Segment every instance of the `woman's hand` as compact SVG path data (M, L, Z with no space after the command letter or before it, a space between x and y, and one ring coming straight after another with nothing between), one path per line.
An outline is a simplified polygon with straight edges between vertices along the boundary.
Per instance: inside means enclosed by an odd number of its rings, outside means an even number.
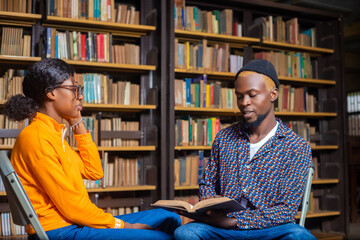
M137 223L132 224L127 222L124 222L124 228L129 229L138 229L149 230L153 230L155 229L150 226L145 224Z

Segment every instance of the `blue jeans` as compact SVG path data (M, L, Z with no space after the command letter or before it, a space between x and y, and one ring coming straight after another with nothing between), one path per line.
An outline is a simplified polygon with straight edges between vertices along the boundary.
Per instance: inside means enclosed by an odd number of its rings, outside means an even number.
M245 239L243 240L252 239L259 239L263 240L267 239L294 240L316 240L316 238L306 229L297 224L291 223L285 224L270 228L257 230L224 229L211 226L203 223L195 222L191 222L180 227L176 229L174 235L176 240L194 240L203 239L201 240L210 239Z
M117 218L129 223L142 223L153 227L155 230L125 229L113 229L109 228L103 229L97 229L88 227L73 225L49 231L46 232L50 240L69 240L73 239L80 240L86 240L90 239L99 240L106 240L145 239L154 239L158 240L163 239L173 239L174 230L181 225L181 221L179 215L162 209L154 209L125 215L115 216ZM35 234L28 237L30 239L38 239Z

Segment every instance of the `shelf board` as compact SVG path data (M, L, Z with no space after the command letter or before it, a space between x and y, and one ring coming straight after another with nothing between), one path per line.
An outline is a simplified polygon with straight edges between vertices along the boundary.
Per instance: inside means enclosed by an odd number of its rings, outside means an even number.
M175 73L187 75L201 75L205 74L209 77L213 78L218 77L216 78L221 78L224 80L234 80L236 73L228 72L218 72L201 70L197 70L185 69L175 68Z
M194 150L211 150L211 146L175 146L175 150ZM311 147L312 150L333 150L338 149L338 146L334 145L325 145L323 146L319 146ZM332 183L334 182L330 182L328 183ZM334 183L336 183L335 181Z
M311 232L315 237L316 239L321 240L342 240L345 238L342 235L330 233L315 232Z
M32 64L36 62L41 60L41 57L28 57L18 56L4 55L0 55L0 63L15 64Z
M217 115L227 115L225 116L241 115L240 111L237 109L229 109L209 108L188 107L183 107L175 106L174 110L180 112L199 113L197 114L205 113ZM288 116L293 117L291 116L300 117L336 117L338 113L320 112L316 112L312 113L306 112L275 112L276 117L277 116Z
M335 184L339 183L339 179L313 179L312 183L313 185L322 184Z
M103 192L113 192L130 191L143 191L156 190L156 186L152 185L144 185L140 186L132 186L114 187L100 188L88 189L86 190L90 193Z
M12 150L13 146L11 145L0 145L0 150Z
M142 185L140 186L130 186L116 187L98 188L91 189L87 189L87 192L91 193L102 192L112 192L131 191L145 191L156 190L156 186L154 185ZM6 192L0 192L0 196L5 196L7 195Z
M278 42L265 40L262 42L260 42L260 46L269 47L273 47L287 50L296 51L300 51L318 54L330 54L334 53L334 50L332 49L316 47L314 47L299 45L287 43Z
M148 71L152 71L156 70L156 66L152 65L139 65L127 64L107 63L85 61L65 60L64 61L71 65L75 67L95 68L103 70L114 71L122 71L140 73L146 72Z
M338 211L315 211L317 212L307 213L306 218L314 218L323 217L336 216L340 215L340 212ZM300 214L298 213L295 218L298 219L300 219Z
M286 116L293 117L291 116L302 117L311 117L309 118L315 117L336 117L337 115L337 113L327 112L316 112L312 113L308 112L275 112L275 115L278 116Z
M178 190L194 190L199 189L199 186L197 185L193 185L195 186L177 186L173 189Z
M30 27L35 24L36 24L36 22L41 20L42 17L41 14L34 14L26 13L14 12L4 11L0 11L0 23L4 24L9 23L11 23L8 25L16 25L26 27Z
M151 110L156 109L156 105L129 105L109 104L96 104L84 103L83 106L84 110L88 110L105 111L127 112L137 112L147 110Z
M175 36L178 37L196 38L199 39L206 39L214 41L231 43L238 44L249 44L258 43L260 42L258 38L246 37L241 37L229 35L210 33L203 32L199 32L184 30L180 30L176 29L175 32Z
M320 145L316 146L312 146L311 148L313 151L316 150L314 151L319 150L337 150L339 147L336 145Z
M156 147L154 146L137 146L135 147L97 147L99 151L131 151L155 151Z
M45 26L49 26L57 28L70 28L75 30L80 29L88 30L90 27L94 32L94 29L103 32L110 32L115 35L120 35L130 37L139 37L147 34L148 33L156 30L156 26L143 25L131 24L127 24L111 22L100 21L94 20L80 19L61 17L51 16L47 16L45 22Z
M220 78L223 80L234 80L236 73L226 72L213 72L209 71L199 70L183 69L177 68L173 71L178 74L189 75L201 75L205 74L209 77L214 78ZM332 80L318 79L302 78L290 77L282 76L278 76L280 82L285 82L302 83L306 84L325 85L335 85L336 81Z
M211 150L211 146L175 146L175 150Z
M210 113L216 115L225 115L229 116L236 115L241 115L240 111L237 109L226 109L212 108L208 108L190 107L182 107L176 106L175 109L175 111L181 112L185 112L206 113Z
M335 85L336 83L336 81L332 80L314 79L306 78L300 78L290 77L278 76L279 80L283 82L284 81L296 83L306 83L311 84L328 85Z

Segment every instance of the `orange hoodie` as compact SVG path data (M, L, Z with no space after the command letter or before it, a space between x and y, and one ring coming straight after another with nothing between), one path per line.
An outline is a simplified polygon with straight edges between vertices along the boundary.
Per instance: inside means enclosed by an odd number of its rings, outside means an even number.
M74 224L96 228L121 228L125 225L122 220L114 218L111 214L106 213L91 202L82 179L98 180L103 176L102 166L97 148L92 139L90 133L75 136L78 146L79 153L75 152L64 139L66 128L63 124L58 124L55 120L48 116L38 112L31 124L22 131L19 135L14 146L11 156L11 162L21 181L39 218L39 220L45 231L51 230ZM26 231L30 234L35 233L31 226L27 226Z

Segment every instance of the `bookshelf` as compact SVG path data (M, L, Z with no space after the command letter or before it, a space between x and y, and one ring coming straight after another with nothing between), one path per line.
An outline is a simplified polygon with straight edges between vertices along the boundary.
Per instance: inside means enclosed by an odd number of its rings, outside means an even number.
M167 116L162 119L167 122L166 129L175 129L177 119L183 119L212 118L219 118L221 122L229 123L237 121L241 115L238 109L226 109L183 106L175 105L175 79L198 78L205 74L208 82L218 82L223 86L233 86L235 73L227 72L219 72L201 69L202 65L197 69L191 65L187 68L175 61L181 53L175 53L177 44L189 42L194 48L207 41L208 46L224 43L229 43L231 55L233 49L240 51L244 59L244 64L255 58L255 53L263 51L268 52L294 53L308 54L312 62L312 68L319 70L308 77L300 77L293 75L279 75L280 84L310 89L317 99L315 112L300 112L278 111L274 114L284 121L304 121L315 127L318 140L311 148L314 156L319 159L319 178L313 180L313 187L315 196L320 198L321 210L308 214L308 218L315 220L306 222L306 228L323 231L323 237L328 232L338 232L340 236L347 232L348 220L348 206L344 203L348 192L346 182L346 156L344 142L344 121L343 64L333 64L342 60L342 37L338 35L342 25L341 17L331 13L270 2L260 1L255 2L249 1L219 1L189 0L185 2L185 6L196 6L200 10L210 11L228 9L233 9L233 20L242 23L243 32L242 37L181 29L177 29L174 18L166 18L170 23L166 25L170 38L167 43L170 47L170 54L167 64L166 80L173 80L166 85L170 95L167 99L169 103ZM316 27L316 46L307 46L263 39L263 27L256 25L255 18L270 16L281 16L285 21L297 17L301 30L312 27ZM161 148L166 147L171 149L163 153L168 160L168 169L174 169L174 159L186 156L193 156L198 151L203 151L208 157L212 146L178 146L173 136L167 138ZM169 198L196 195L198 189L198 185L182 186L174 186L175 175L164 173L162 175L168 183L168 190L164 190L162 197ZM172 0L167 6L171 11L176 6ZM333 174L329 173L332 168ZM169 49L164 47L163 51Z
M136 121L139 125L139 131L134 131L128 135L139 142L138 146L99 146L98 150L103 160L105 153L107 153L111 162L116 157L131 159L136 159L140 167L138 172L139 180L137 185L96 188L88 188L89 195L92 200L99 200L99 207L106 208L138 206L141 211L150 208L150 204L158 200L159 190L156 177L158 156L156 117L158 113L157 98L159 85L156 81L158 73L157 61L158 53L155 41L157 34L155 1L138 0L131 3L140 11L139 18L139 24L129 24L51 16L47 16L46 9L46 1L33 0L34 10L43 9L43 14L27 14L12 12L0 12L0 25L20 26L32 29L32 36L35 40L31 47L32 53L31 57L0 55L0 62L4 68L26 69L30 65L46 57L47 27L54 28L60 32L75 31L86 34L90 32L102 34L112 34L114 44L123 43L137 44L140 49L138 58L139 64L72 60L64 59L69 65L73 66L77 73L84 74L88 73L108 75L115 82L124 81L139 85L139 104L110 104L83 102L83 116L94 117L99 123L99 134L105 135L100 128L100 119L122 118L126 121ZM0 150L12 150L12 146L6 145L1 145ZM4 105L6 100L0 100L0 112ZM2 199L6 200L6 192L0 192ZM122 3L122 1L115 0L116 3ZM123 136L125 131L119 131ZM136 56L133 51L132 55Z

